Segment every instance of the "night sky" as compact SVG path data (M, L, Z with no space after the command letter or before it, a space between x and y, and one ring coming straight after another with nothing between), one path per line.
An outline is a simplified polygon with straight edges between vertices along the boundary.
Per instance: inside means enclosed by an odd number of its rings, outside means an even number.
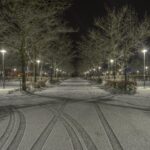
M136 9L136 11L140 14L138 15L142 16L146 10L149 14L150 13L149 4L148 0L74 0L73 6L69 9L66 13L67 18L73 27L78 28L79 28L79 34L83 34L87 32L88 28L92 26L94 18L103 16L104 14L105 16L105 8L106 6L111 8L115 7L118 8L123 5L125 4L129 4L130 5L134 8Z
M77 48L76 43L78 41L80 41L81 37L87 33L88 31L88 29L92 28L94 19L97 17L101 17L105 15L106 13L105 8L108 7L112 8L114 7L119 8L124 5L127 4L131 6L138 12L140 18L141 17L145 14L146 11L149 15L150 13L149 4L148 0L74 0L72 7L68 10L66 12L66 18L70 23L71 26L75 28L77 28L80 30L76 33L73 33L71 36L74 42L74 47L73 51L77 52L76 53L76 58L75 56L72 62L75 68L79 65L80 57L80 52Z

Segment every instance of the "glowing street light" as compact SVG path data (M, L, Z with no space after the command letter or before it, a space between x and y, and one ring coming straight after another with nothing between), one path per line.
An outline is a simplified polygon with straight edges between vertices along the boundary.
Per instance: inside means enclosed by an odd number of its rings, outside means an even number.
M147 66L145 67L146 73L148 76L148 71L149 67Z
M12 70L15 72L18 70L15 68Z
M142 52L145 53L147 52L147 49L143 49Z
M39 65L41 61L40 60L36 60L36 61Z
M112 59L110 59L111 67L111 71L113 75L113 66L114 60Z
M110 63L113 64L114 62L114 60L112 59L110 59Z
M145 68L147 71L149 67L147 66Z
M5 88L5 54L7 51L3 49L0 51L2 55L2 66L3 70L2 68L3 72L2 74L3 80L3 88Z
M98 69L101 70L101 67L99 65Z
M145 70L146 72L145 63L145 58L147 51L148 50L144 49L142 51L144 57L143 61L144 59L144 64L143 73L144 85L144 89L145 87Z

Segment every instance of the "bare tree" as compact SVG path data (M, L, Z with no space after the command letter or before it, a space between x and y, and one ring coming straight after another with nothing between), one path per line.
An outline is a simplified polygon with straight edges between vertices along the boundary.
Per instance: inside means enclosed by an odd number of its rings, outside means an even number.
M144 16L146 17L142 20L139 20L138 16L135 11L131 7L127 6L125 6L119 9L107 9L107 15L101 18L96 19L95 22L95 29L89 32L88 36L83 39L81 43L80 41L79 47L82 52L83 60L86 67L85 68L88 66L95 66L101 64L102 62L106 62L106 58L107 60L108 58L107 63L109 59L114 59L115 63L114 72L114 76L115 78L115 73L119 62L121 66L124 71L125 89L126 89L127 77L127 67L129 58L135 54L136 51L137 53L138 48L142 46L148 38L150 34L149 35L150 29L150 20L148 16Z
M8 47L12 49L13 50L18 50L21 59L22 77L22 89L26 91L26 76L25 71L27 55L27 47L29 39L30 38L32 39L35 35L36 33L38 36L37 32L43 35L47 34L48 37L48 34L47 29L53 27L53 32L57 32L55 31L59 29L55 25L55 18L59 15L61 15L62 11L68 7L70 6L64 1L60 2L56 1L38 0L19 0L21 1L15 0L14 1L8 0L1 0L0 3L0 34L1 36L0 41L3 45ZM46 29L43 25L47 25ZM32 45L34 44L36 43L32 43Z

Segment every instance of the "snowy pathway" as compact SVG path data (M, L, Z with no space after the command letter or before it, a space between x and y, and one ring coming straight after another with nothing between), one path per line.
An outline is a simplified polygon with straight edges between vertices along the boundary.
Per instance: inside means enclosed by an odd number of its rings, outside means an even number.
M135 100L130 103L131 97L127 96L126 97L120 96L115 97L101 89L96 85L92 85L88 82L79 78L73 78L65 81L58 86L51 88L32 94L13 94L0 96L0 150L150 150L150 105L145 105L139 102L138 106ZM139 97L138 101L140 101Z

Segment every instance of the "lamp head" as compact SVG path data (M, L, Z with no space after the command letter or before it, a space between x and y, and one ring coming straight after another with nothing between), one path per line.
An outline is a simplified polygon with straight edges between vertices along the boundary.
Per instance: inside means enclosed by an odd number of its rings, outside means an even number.
M93 67L93 71L96 71L95 67L94 69Z
M35 61L39 64L41 61L39 60Z
M3 49L0 51L2 54L5 54L7 51Z
M101 68L99 65L98 69L100 70Z
M145 53L147 52L147 49L143 49L142 52Z
M110 63L114 63L114 60L112 59L111 58Z

